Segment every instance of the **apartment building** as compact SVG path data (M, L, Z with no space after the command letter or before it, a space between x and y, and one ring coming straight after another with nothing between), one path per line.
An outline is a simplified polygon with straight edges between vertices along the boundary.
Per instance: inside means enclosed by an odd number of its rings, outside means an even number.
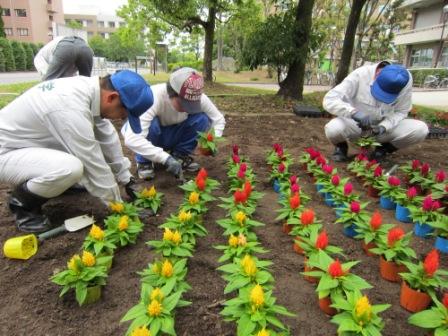
M124 20L120 17L98 13L97 15L93 14L65 14L64 17L66 26L72 19L82 25L82 29L86 30L89 38L95 35L100 35L105 38L109 38L110 34L116 31L120 27L125 25Z
M412 16L409 30L403 31L397 33L394 41L396 45L404 45L406 49L404 62L407 67L412 68L448 67L448 43L446 40L448 36L448 0L408 0L403 3L401 9L411 12Z
M0 0L0 5L2 9L1 13L4 24L4 29L7 39L25 42L42 43L48 43L53 37L53 23L59 24L63 24L64 20L62 0Z

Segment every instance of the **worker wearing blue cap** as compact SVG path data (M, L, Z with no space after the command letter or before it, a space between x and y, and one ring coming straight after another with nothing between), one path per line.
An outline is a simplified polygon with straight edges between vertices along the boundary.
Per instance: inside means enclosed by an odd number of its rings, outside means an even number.
M399 149L413 145L423 141L428 133L428 126L422 121L407 118L412 108L412 76L402 65L392 65L384 61L373 65L362 66L351 73L338 85L329 91L325 96L323 102L324 109L337 117L325 125L325 133L327 137L336 147L332 158L336 161L348 161L348 147L347 140L354 140L366 134L372 134L382 144L369 154L371 159L382 160L386 155Z
M109 119L128 119L130 127L137 133L141 131L139 116L153 105L153 95L150 87L140 75L131 71L123 71L104 77L82 77L62 78L43 82L30 89L0 111L0 183L7 183L15 186L8 204L15 217L18 229L27 232L44 232L51 228L49 220L41 211L41 207L48 199L56 197L75 184L79 184L86 188L92 195L98 197L105 203L122 200L118 184L125 185L127 193L133 196L133 184L129 160L124 157L117 132Z

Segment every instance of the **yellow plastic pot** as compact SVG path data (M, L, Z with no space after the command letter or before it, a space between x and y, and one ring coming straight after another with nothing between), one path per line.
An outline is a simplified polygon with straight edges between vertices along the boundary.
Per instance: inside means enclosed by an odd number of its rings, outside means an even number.
M30 235L15 237L9 239L4 243L3 250L5 256L9 258L16 259L21 259L25 260L30 258L32 256L37 252L38 244L38 240L34 234L30 234Z

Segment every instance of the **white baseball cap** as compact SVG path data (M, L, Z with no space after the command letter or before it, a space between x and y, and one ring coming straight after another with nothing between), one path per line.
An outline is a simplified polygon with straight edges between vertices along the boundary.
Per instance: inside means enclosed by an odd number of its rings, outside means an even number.
M169 80L169 84L178 95L179 96L181 105L186 112L192 114L202 112L201 105L201 97L203 93L204 84L203 77L195 69L187 67L182 67L171 74Z

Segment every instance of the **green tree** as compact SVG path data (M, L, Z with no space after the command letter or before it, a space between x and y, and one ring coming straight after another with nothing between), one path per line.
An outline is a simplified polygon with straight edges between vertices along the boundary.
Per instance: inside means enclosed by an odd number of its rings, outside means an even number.
M4 24L2 16L2 8L0 5L0 38L5 38L6 36L5 32L4 31Z
M107 57L107 43L106 39L105 39L99 35L93 35L88 41L89 46L90 46L93 51L95 56L100 57Z
M29 70L34 70L34 55L33 50L30 44L28 43L23 43L24 49L25 47L26 57L26 69Z
M72 20L69 20L66 24L67 27L74 29L83 29L83 27L82 23L76 20L70 19Z
M30 45L32 48L34 56L37 55L38 52L40 48L39 48L37 44L33 43L30 43Z
M18 71L25 71L26 69L26 52L21 42L16 41L12 41L11 44L13 52L16 69Z
M5 72L5 58L3 53L0 49L0 72Z
M5 71L15 71L16 69L15 61L12 47L10 41L5 38L0 38L0 48L3 53L5 61Z

